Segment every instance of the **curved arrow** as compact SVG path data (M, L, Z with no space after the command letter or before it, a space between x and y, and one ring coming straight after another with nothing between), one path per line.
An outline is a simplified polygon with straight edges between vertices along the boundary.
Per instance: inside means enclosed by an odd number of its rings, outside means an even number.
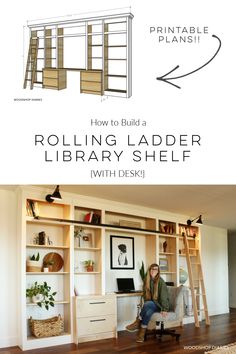
M164 75L156 78L157 80L165 82L171 85L175 86L175 87L180 89L181 87L177 85L172 83L173 82L169 82L169 80L173 80L181 78L187 76L196 72L200 70L207 65L215 58L219 51L221 47L221 40L215 35L213 35L211 36L219 40L219 46L217 50L211 59L204 64L198 68L190 72L189 73L174 77L169 77L171 78L165 77L167 76L171 73L178 69L179 67L179 65L178 65L170 71Z

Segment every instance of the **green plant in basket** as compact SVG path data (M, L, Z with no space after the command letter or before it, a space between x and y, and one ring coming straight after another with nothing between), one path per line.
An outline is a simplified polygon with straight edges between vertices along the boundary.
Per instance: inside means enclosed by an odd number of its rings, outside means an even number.
M33 261L39 261L40 258L39 251L36 256L34 253L31 257L30 255L30 260Z
M42 308L43 306L47 310L49 310L49 306L54 307L54 303L55 301L54 296L55 296L57 292L51 292L51 287L45 282L42 284L38 284L38 282L35 282L31 287L26 289L26 297L31 298L33 302L37 303L38 306Z

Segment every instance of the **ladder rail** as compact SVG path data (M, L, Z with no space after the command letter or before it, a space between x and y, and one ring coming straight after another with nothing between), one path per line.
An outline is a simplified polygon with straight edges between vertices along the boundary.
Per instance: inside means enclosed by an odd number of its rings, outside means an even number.
M31 37L30 40L29 48L28 52L27 61L25 73L23 88L26 89L27 85L28 76L30 64L31 51L32 39Z
M32 64L31 81L30 89L33 89L34 81L35 83L36 73L37 62L38 48L39 40L37 36L36 42L34 57L33 56ZM32 54L31 55L32 57Z
M184 235L184 240L186 253L186 257L188 269L190 286L194 314L195 324L196 327L199 327L199 323L198 314L199 311L197 307L197 301L196 299L198 295L199 299L199 302L202 297L203 309L205 316L206 325L210 325L210 321L209 316L207 304L206 293L203 275L202 265L200 253L199 249L196 245L196 239L195 242L195 246L193 247L189 247L189 243L187 235L187 229ZM194 282L193 271L192 267L194 266L198 267L198 279L196 279L198 282L200 286L199 290L199 294L195 294L194 288L195 290ZM195 253L194 254L190 254L190 250L191 250ZM196 258L194 262L192 262L192 258Z
M209 325L210 325L210 321L208 309L207 303L206 292L204 281L202 266L201 257L199 250L198 253L199 264L200 276L200 282L202 297L204 311L206 324Z
M185 232L184 235L184 240L186 253L186 257L188 269L190 286L191 294L192 298L192 302L194 314L195 326L198 327L199 327L198 311L197 306L196 298L194 290L194 282L192 269L190 257L189 246L187 236L187 232Z
M28 53L27 60L25 75L24 80L23 88L26 89L27 87L27 82L30 81L30 89L33 89L33 86L36 80L37 64L38 49L39 43L39 38L32 38L31 36L30 40ZM30 74L30 80L29 77L29 72ZM35 45L34 43L35 41Z

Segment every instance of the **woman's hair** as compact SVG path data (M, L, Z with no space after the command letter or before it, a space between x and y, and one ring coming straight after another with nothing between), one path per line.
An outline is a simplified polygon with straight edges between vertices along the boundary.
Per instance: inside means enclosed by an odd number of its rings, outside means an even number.
M126 245L124 244L119 244L118 247L119 249L122 253L126 253L127 249L126 250Z
M150 278L151 280L150 272L152 268L158 268L158 271L153 280L154 282L154 289L155 293L153 294L155 299L157 299L158 295L158 288L157 284L159 280L160 276L160 272L159 265L155 263L154 263L149 266L144 282L144 292L146 296L144 296L148 299L149 298L151 293L150 288Z

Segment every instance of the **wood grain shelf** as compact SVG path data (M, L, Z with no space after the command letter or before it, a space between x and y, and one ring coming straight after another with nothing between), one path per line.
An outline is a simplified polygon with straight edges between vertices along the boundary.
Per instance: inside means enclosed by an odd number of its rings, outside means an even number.
M50 245L46 245L30 244L26 244L26 247L29 248L33 248L38 249L36 248L40 249L38 248L45 249L59 249L57 250L61 249L64 250L69 249L69 246L62 246Z
M55 275L66 275L71 273L67 272L64 272L58 271L60 272L26 272L26 275L44 275L42 276L46 275L44 276Z

